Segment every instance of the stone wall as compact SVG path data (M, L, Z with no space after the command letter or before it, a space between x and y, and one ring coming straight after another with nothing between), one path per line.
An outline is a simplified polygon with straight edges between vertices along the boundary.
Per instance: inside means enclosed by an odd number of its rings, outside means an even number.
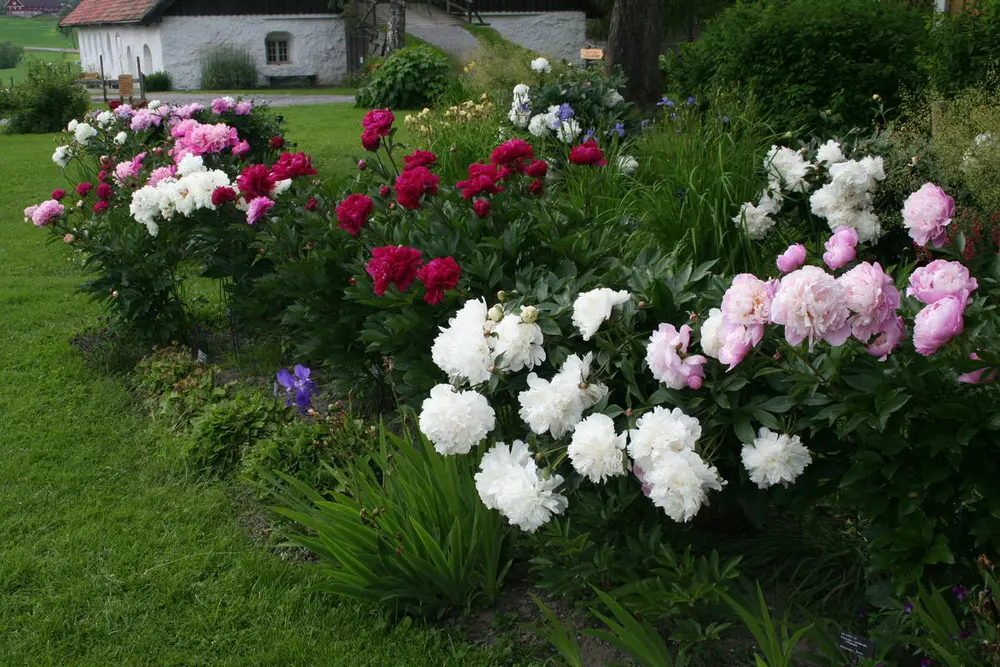
M482 19L506 39L546 57L578 63L580 49L586 46L586 18L584 12L547 12L531 14L495 13L481 15Z

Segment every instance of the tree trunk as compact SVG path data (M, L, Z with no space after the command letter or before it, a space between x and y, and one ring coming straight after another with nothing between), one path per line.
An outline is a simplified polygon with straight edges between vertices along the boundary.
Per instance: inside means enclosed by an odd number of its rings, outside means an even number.
M391 53L400 48L405 47L405 24L406 0L390 0L386 44L386 52Z
M611 16L607 61L608 72L619 66L627 78L624 97L641 109L649 110L654 108L661 95L661 88L658 59L663 29L661 0L615 0Z

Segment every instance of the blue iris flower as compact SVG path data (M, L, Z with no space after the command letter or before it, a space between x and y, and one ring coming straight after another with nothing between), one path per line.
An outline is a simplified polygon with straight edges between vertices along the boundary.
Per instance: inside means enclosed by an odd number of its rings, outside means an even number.
M311 371L308 367L297 364L294 368L294 375L284 368L278 371L276 375L277 384L286 389L286 406L290 406L293 400L302 412L306 412L311 407L311 398L316 392L315 383L310 379Z

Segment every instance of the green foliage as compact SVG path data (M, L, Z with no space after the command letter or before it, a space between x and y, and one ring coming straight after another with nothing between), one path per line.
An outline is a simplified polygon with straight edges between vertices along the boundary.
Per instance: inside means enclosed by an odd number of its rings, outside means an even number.
M85 89L74 83L80 74L58 64L32 60L29 65L26 80L13 86L10 108L7 112L10 117L5 131L10 134L50 133L62 129L73 119L83 116L90 104L89 96Z
M648 620L639 620L609 594L595 588L594 592L603 604L610 612L613 618L593 609L593 614L607 626L608 630L585 630L584 634L598 638L608 642L626 653L641 667L685 667L689 664L684 649L679 650L675 656L671 656L670 650L660 634Z
M789 0L785 2L742 3L728 9L710 23L699 41L682 45L677 55L667 60L669 86L679 94L700 96L715 86L745 85L756 97L762 109L780 131L820 127L820 112L828 110L847 127L869 124L873 118L872 95L879 95L890 110L897 105L903 92L922 83L917 52L926 42L925 13L902 4L864 0Z
M949 99L965 89L979 86L988 82L990 74L1000 67L1000 0L982 0L958 15L943 14L935 17L934 24L922 61L934 89Z
M174 344L166 347L154 348L151 354L137 364L137 387L157 413L171 421L175 427L186 428L191 418L205 410L207 406L224 398L228 388L217 385L218 368L200 363L189 348Z
M724 593L723 598L750 632L757 643L760 652L754 655L756 667L793 667L792 657L798 644L810 629L811 626L800 627L793 632L787 618L775 622L772 618L759 583L756 586L756 602L741 603ZM749 604L756 604L756 609L750 607Z
M147 92L164 92L172 90L172 78L170 74L166 72L155 72L145 75L145 88Z
M273 397L254 392L237 395L209 406L192 421L192 436L185 446L185 458L193 468L225 474L233 469L247 451L251 450L260 440L269 436L284 422L290 418L291 411Z
M347 464L337 472L347 491L327 497L292 477L278 473L281 480L273 479L278 512L299 523L306 532L292 537L295 542L311 550L319 559L319 565L328 576L328 588L343 596L373 601L397 612L439 616L450 610L468 610L475 604L487 604L496 597L507 571L506 534L502 518L481 504L473 479L473 464L467 457L439 456L428 441L405 430L403 436L392 435L383 425L379 430L377 447L367 456Z
M400 109L409 109L422 107L431 103L444 92L448 85L450 66L448 59L439 52L423 46L401 48L396 51L374 69L357 92L357 104L366 108L385 107Z
M255 60L247 50L231 45L218 45L205 50L200 56L200 87L205 90L227 90L252 89L257 87L259 78Z
M0 70L5 69L11 69L17 66L21 61L24 50L22 46L9 42L0 42Z
M482 92L492 96L500 92L507 93L520 83L530 83L538 79L538 74L530 70L530 62L538 54L519 45L509 42L492 28L468 25L464 26L479 42L479 47L463 69L465 75L454 80L464 88L462 99L478 97ZM557 63L553 68L554 74L564 72L565 68ZM462 101L454 98L455 103Z

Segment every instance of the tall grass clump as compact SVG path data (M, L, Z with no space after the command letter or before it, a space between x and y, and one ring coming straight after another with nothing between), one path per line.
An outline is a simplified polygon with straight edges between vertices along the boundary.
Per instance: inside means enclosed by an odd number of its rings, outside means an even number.
M145 76L145 88L147 92L164 92L172 90L172 78L170 74L166 72L153 72Z
M201 73L200 88L207 90L223 90L255 88L258 83L258 73L255 60L247 50L231 45L221 45L205 50L201 56Z

